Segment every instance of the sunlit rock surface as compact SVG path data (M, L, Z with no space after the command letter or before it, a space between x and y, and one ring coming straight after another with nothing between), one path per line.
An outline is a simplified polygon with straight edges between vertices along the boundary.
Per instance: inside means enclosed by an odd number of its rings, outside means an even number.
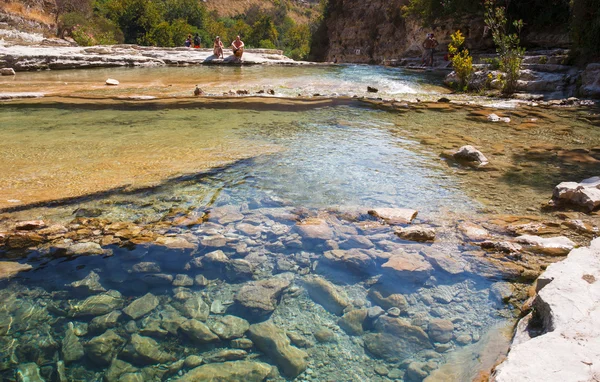
M538 281L538 294L534 303L536 320L542 326L536 328L533 320L529 321L529 325L519 325L519 331L515 338L519 338L519 343L513 345L506 360L496 370L493 377L496 382L509 381L588 381L597 379L600 374L600 335L600 239L595 239L589 247L572 250L565 260L549 266ZM536 330L542 332L539 336L529 338Z

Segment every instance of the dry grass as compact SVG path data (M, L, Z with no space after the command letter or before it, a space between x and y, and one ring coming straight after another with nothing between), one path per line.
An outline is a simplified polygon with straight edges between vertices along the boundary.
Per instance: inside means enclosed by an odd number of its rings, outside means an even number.
M37 22L48 25L53 25L55 21L54 15L48 13L42 10L35 8L31 8L17 1L12 2L0 2L0 10L1 10L7 13L22 17L28 20L36 21Z

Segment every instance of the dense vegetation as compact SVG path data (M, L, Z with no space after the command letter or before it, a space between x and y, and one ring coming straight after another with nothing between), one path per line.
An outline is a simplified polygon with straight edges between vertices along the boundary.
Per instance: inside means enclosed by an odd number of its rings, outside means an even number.
M276 2L277 6L267 11L256 6L251 7L245 14L234 17L219 17L216 13L208 11L202 2L195 0L57 0L57 17L60 35L69 34L81 45L125 43L169 47L182 46L188 34L199 34L203 47L212 47L212 42L217 34L227 46L239 34L248 47L279 49L284 50L285 54L295 59L306 58L310 49L311 37L320 20L316 19L310 24L298 24L291 17L288 2L280 0Z
M507 20L522 20L524 33L529 30L550 31L562 30L570 33L574 44L574 54L587 60L600 58L600 0L494 0L495 5L506 9ZM418 17L426 24L448 16L455 17L465 15L482 15L485 11L483 1L461 0L409 0L409 4L403 7L404 14Z

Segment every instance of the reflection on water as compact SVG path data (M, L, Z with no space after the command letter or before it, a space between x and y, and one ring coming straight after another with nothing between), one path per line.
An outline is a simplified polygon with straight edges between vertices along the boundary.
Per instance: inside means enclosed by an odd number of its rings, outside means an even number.
M439 86L440 80L439 75L429 73L424 76L400 69L368 66L299 66L287 67L262 65L245 67L211 66L136 68L122 68L33 72L19 75L12 79L0 78L0 84L4 91L39 91L50 94L89 96L149 95L160 96L191 96L195 85L199 85L206 93L216 95L244 89L253 93L270 89L274 90L277 96L311 96L315 94L361 96L374 94L366 92L369 85L379 90L377 96L392 97L404 95L410 97L419 94L447 92L445 88ZM121 81L119 87L106 87L105 82L108 77Z
M104 182L98 189L110 188L122 181L153 176L153 186L5 214L5 225L13 219L44 218L51 226L11 236L8 240L41 238L34 250L3 250L0 256L32 265L34 269L0 281L0 376L9 380L153 381L166 380L208 380L389 381L470 380L481 370L489 369L506 346L505 330L514 320L512 308L502 302L511 286L498 278L481 278L461 255L474 247L460 239L453 224L457 217L474 219L495 203L520 209L543 197L531 187L479 197L478 193L513 185L501 175L533 140L544 140L569 151L585 145L591 158L599 137L586 122L571 123L566 140L561 123L569 117L556 114L537 115L535 124L526 110L511 116L515 125L490 125L478 110L419 109L399 114L350 105L291 112L197 108L130 110L47 107L2 107L2 183L12 186L2 199L25 199L37 184L47 184L46 195ZM401 240L393 228L367 213L373 207L398 207L419 209L416 225L427 224L438 229L435 244ZM440 149L457 147L466 142L482 147L497 169L470 173L438 158ZM555 162L545 163L526 157L518 159L523 171L543 172L542 181L550 183L560 176ZM201 172L212 159L231 164L216 171L173 179L174 175ZM549 128L542 123L551 118L558 128Z

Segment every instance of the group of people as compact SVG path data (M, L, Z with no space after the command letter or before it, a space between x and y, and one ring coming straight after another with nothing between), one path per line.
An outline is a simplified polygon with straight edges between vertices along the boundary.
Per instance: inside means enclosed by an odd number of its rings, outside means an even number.
M231 45L234 57L240 61L244 52L244 43L238 35ZM213 54L218 58L224 58L224 54L223 52L224 46L219 36L216 37L213 43ZM201 42L201 38L197 32L194 37L190 34L188 36L185 42L185 46L188 47L200 48Z

